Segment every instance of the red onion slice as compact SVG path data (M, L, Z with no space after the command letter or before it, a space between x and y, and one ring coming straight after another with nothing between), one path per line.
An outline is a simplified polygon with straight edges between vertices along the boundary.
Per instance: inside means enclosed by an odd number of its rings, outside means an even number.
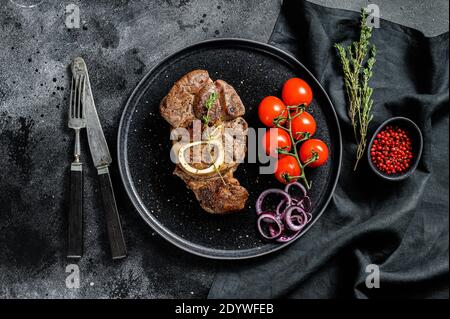
M255 205L257 214L260 215L263 213L262 206L263 202L267 195L272 194L277 194L282 196L287 202L287 206L291 206L292 201L291 197L285 192L283 190L271 188L261 193L257 200Z
M304 210L307 212L309 212L310 211L312 207L312 203L310 198L309 196L305 196L296 204L299 206Z
M261 193L256 202L256 211L259 216L257 222L258 230L263 238L270 240L275 240L282 243L288 242L297 237L305 226L312 220L312 214L310 213L312 206L312 202L304 186L296 181L287 185L284 190L276 189L269 189ZM270 194L275 194L283 197L277 205L274 212L268 211L263 211L263 203L265 199ZM299 188L303 194L295 197L289 194L292 185Z
M284 227L280 219L269 213L265 213L260 215L257 221L257 224L258 230L262 236L266 239L271 240L278 238L283 232L284 231ZM265 222L270 224L269 226L268 224L269 230L269 235L264 232L262 226L262 222ZM276 229L274 225L276 225L277 229Z
M297 186L302 192L304 197L308 196L306 188L300 183L298 182L294 182L287 184L284 190L288 195L289 193L289 189L293 186Z
M286 205L287 200L285 199L284 199L277 205L276 210L276 214L281 217L286 209L290 206ZM294 199L292 197L292 203L294 203Z
M294 233L293 233L289 235L284 234L275 240L278 242L283 243L288 242L295 238L301 232L299 231Z
M289 233L285 232L282 233L279 237L275 239L278 242L283 243L288 242L295 238L300 232L300 231L295 232L289 231ZM276 232L276 230L271 226L269 226L269 230L271 234Z
M303 209L297 206L290 206L286 211L284 216L284 220L287 227L294 232L295 232L299 231L304 228L308 221L308 217ZM298 215L292 215L295 211L299 213ZM294 220L297 221L297 224L294 223Z

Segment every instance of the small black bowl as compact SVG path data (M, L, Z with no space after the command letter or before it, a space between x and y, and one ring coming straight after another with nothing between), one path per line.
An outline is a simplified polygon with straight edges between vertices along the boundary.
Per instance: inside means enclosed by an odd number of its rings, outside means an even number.
M415 170L419 162L421 155L423 147L423 140L421 131L415 123L409 119L404 117L395 117L387 120L379 126L373 135L368 146L367 151L367 157L369 165L376 175L386 180L393 181L398 181L403 180L409 177ZM395 126L404 129L410 137L412 144L412 148L413 158L409 170L401 174L392 174L388 175L378 169L372 161L370 153L372 148L373 143L378 133L384 129L388 125Z

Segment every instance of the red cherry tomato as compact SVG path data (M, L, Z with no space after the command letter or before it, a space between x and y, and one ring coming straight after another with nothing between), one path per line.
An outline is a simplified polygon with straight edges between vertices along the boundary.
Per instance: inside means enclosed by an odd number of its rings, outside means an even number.
M313 94L310 86L303 80L299 78L291 78L285 82L282 91L282 99L285 104L289 106L297 106L305 103L307 107L311 102L313 98Z
M278 148L285 149L283 150L290 151L292 145L289 134L285 130L278 128L272 128L267 130L263 138L263 145L267 155L278 154ZM273 136L271 139L271 132L272 132Z
M315 151L318 155L318 159L307 166L311 167L318 167L324 164L328 160L329 152L327 145L322 141L318 139L309 139L304 142L300 148L299 155L301 162L304 163L308 161L312 156Z
M270 127L274 127L273 120L277 117L284 113L287 114L287 108L285 104L284 104L282 100L274 96L268 96L263 99L259 105L258 112L259 117L261 121L265 126ZM285 121L281 122L282 125Z
M301 140L304 136L304 134L299 134L302 133L309 133L310 135L311 136L315 134L317 125L312 115L304 111L299 115L295 116L295 117L292 121L291 126L293 137L297 140Z
M286 180L287 176L288 175L292 177L301 175L301 169L295 157L291 156L283 156L285 157L279 159L276 164L275 176L277 180L281 182L282 183L287 184L291 182L294 182L296 179L288 181Z

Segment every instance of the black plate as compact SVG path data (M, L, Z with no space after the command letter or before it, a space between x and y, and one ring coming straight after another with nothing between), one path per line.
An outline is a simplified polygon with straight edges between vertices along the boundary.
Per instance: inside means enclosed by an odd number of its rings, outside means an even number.
M279 250L289 244L269 243L261 240L256 231L254 204L259 194L269 187L281 187L272 175L259 175L259 164L241 163L236 173L237 178L250 192L247 208L237 214L213 216L203 211L192 193L178 177L172 175L174 165L170 160L169 126L159 113L159 104L176 80L191 70L198 69L208 70L212 79L222 79L234 86L246 106L245 118L251 128L263 127L258 119L257 108L262 98L269 95L280 96L281 85L290 77L301 77L309 83L314 93L314 100L310 108L318 124L316 136L324 140L330 148L330 158L326 165L309 172L313 185L311 194L314 206L313 220L302 234L306 232L321 215L332 196L340 170L342 145L339 125L333 105L323 88L308 70L292 56L272 46L247 40L221 39L199 43L181 50L168 57L147 73L129 98L121 119L118 137L118 159L121 177L130 199L144 220L159 234L175 245L194 254L217 259L239 259L255 257Z

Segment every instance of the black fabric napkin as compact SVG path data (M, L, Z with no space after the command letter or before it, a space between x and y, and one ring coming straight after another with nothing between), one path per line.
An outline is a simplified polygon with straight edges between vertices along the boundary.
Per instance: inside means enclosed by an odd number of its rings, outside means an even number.
M209 298L316 298L353 297L358 298L421 297L448 298L449 195L448 136L449 94L448 33L429 39L419 32L382 19L379 28L374 30L372 42L378 47L377 60L371 85L374 89L374 118L370 127L370 134L383 121L393 116L405 116L417 123L424 134L424 149L420 163L415 173L405 181L393 183L377 179L363 161L357 172L353 172L355 145L351 125L347 116L347 108L340 63L332 44L357 40L359 32L359 13L327 8L302 1L285 0L270 43L294 54L318 79L330 96L338 114L343 135L343 164L340 179L332 200L324 214L305 236L280 253L241 263L225 263L215 278L209 294ZM380 288L366 288L368 264L378 265L380 272Z

